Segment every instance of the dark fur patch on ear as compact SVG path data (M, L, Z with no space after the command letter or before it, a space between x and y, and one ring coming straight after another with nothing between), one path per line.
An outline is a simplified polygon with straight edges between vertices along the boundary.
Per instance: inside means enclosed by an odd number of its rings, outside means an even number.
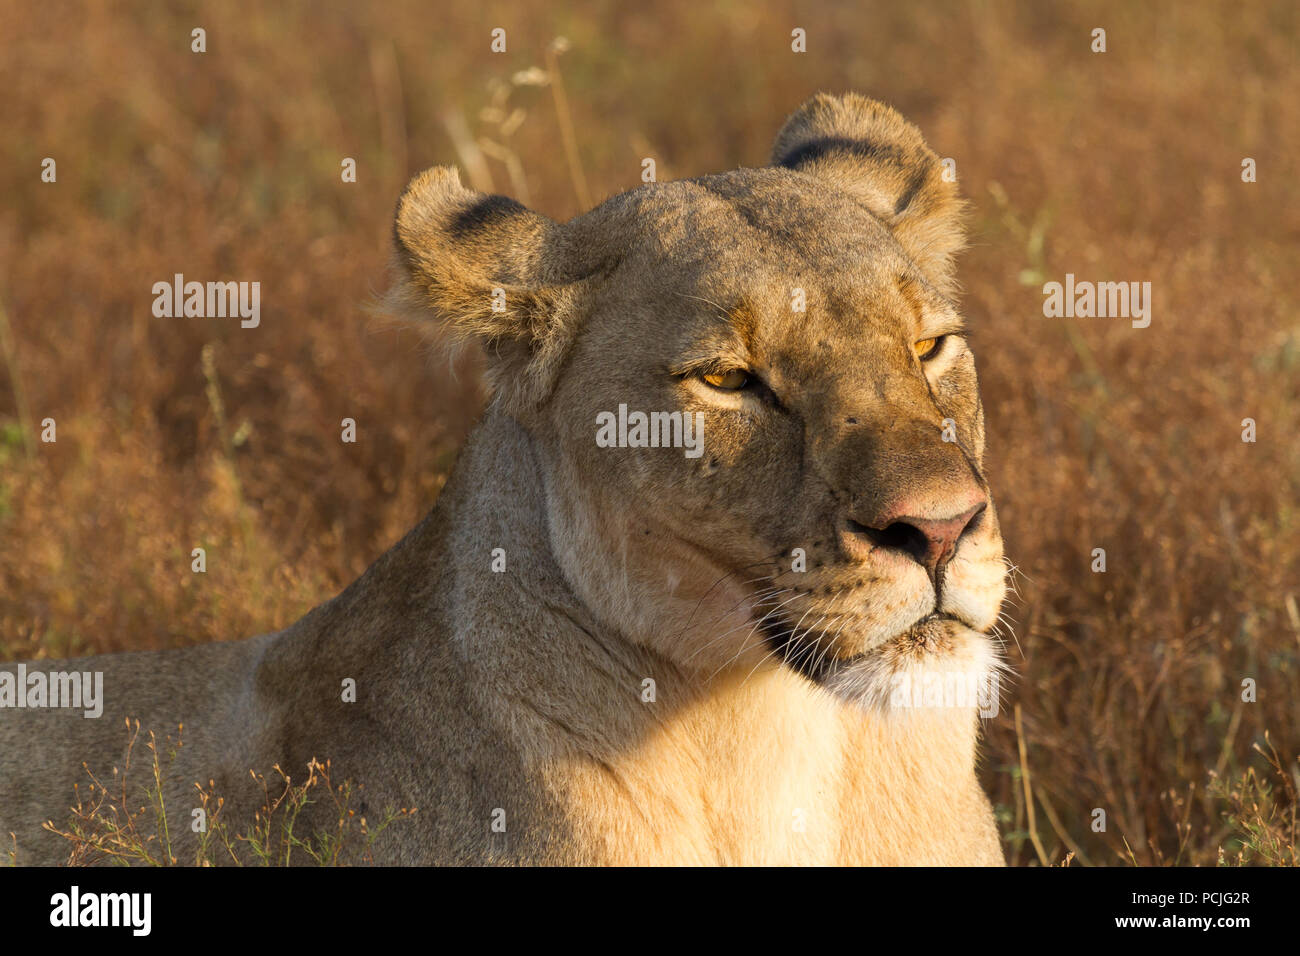
M799 144L774 163L778 166L795 169L806 163L834 152L847 152L855 156L866 159L877 159L884 158L901 160L901 152L894 147L884 146L864 140L833 136L825 136Z
M895 204L893 212L895 216L901 215L909 206L916 195L926 183L929 173L925 168L919 168L912 175L905 189L900 195Z
M453 217L449 227L451 238L459 240L480 229L499 225L507 219L528 212L527 208L513 199L500 195L487 195L459 212Z
M572 247L557 224L508 197L482 194L462 187L455 169L437 166L415 176L398 201L394 227L399 275L384 299L386 311L443 334L450 341L476 340L488 354L487 376L499 401L516 411L535 406L553 386L591 286L581 262L571 259Z
M847 191L887 225L898 242L937 289L949 296L956 290L952 257L963 244L963 203L937 155L926 144L918 129L888 106L853 93L837 96L816 94L791 116L778 134L772 150L773 164L824 179L827 185Z
M877 143L866 140L835 136L827 136L802 143L791 150L773 165L796 169L815 160L834 154L848 154L856 158L894 163L903 168L909 159L902 150L895 146ZM906 187L894 204L893 215L897 216L905 210L926 181L928 170L921 166L914 171Z

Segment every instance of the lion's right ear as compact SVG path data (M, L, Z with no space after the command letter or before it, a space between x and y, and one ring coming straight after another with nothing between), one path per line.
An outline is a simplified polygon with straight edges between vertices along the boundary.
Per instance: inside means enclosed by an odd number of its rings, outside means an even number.
M817 94L790 116L776 137L772 152L771 164L798 170L826 180L854 196L886 225L923 273L941 292L952 293L955 287L953 256L964 244L963 216L965 203L959 198L955 183L945 177L939 158L927 145L918 129L893 109L877 101L852 93L841 96Z
M487 377L497 396L515 407L540 399L574 323L568 321L582 284L568 273L561 226L507 197L476 192L463 187L454 168L434 167L414 177L398 201L394 229L400 275L385 299L386 311L431 318L455 338L480 341L489 357Z

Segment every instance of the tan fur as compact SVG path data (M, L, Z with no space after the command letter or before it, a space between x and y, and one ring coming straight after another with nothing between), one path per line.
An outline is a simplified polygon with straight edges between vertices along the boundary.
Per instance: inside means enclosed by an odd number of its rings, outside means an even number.
M946 520L985 496L983 419L972 357L958 333L951 256L961 243L960 202L919 133L892 110L859 96L817 96L791 117L776 139L772 166L634 189L563 225L507 200L467 191L449 168L417 175L399 202L395 226L400 274L388 305L486 348L494 399L432 514L343 593L282 633L194 650L90 659L70 665L105 670L108 708L98 723L47 712L0 711L0 830L17 830L21 862L56 861L62 848L38 826L68 803L81 759L102 770L118 758L123 715L164 730L183 719L188 737L169 804L187 821L193 780L215 779L238 813L250 810L246 771L331 757L337 773L364 783L371 807L418 805L416 818L393 825L376 848L382 862L1000 864L1003 858L989 803L974 777L978 723L974 705L903 707L896 693L901 677L985 676L999 667L991 630L1004 592L1001 542L992 503L968 526L942 578L868 528L902 514ZM627 408L704 415L703 455L691 459L679 448L597 447L597 415ZM722 393L699 377L717 367L748 369L762 384ZM946 333L943 352L923 366L912 343ZM342 678L357 680L357 703L339 700ZM505 550L506 571L491 571L493 549ZM504 810L505 833L490 828L495 810ZM806 312L792 311L796 288L806 297ZM940 438L948 419L957 441Z

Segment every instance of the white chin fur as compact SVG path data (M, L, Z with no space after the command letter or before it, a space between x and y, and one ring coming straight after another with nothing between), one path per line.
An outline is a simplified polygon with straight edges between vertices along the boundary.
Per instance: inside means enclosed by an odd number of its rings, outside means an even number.
M1007 670L990 636L953 623L938 646L919 647L910 634L895 638L860 658L837 668L822 681L822 686L836 696L879 714L901 717L975 712L988 719L998 714L1002 679Z

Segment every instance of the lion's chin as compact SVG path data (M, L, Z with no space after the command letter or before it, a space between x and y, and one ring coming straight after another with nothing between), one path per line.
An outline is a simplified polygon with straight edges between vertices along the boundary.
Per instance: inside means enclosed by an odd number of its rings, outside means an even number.
M949 616L931 615L914 624L905 631L851 657L822 660L815 669L794 667L818 686L845 701L877 713L902 714L960 710L976 711L988 718L997 714L1003 665L992 637Z

